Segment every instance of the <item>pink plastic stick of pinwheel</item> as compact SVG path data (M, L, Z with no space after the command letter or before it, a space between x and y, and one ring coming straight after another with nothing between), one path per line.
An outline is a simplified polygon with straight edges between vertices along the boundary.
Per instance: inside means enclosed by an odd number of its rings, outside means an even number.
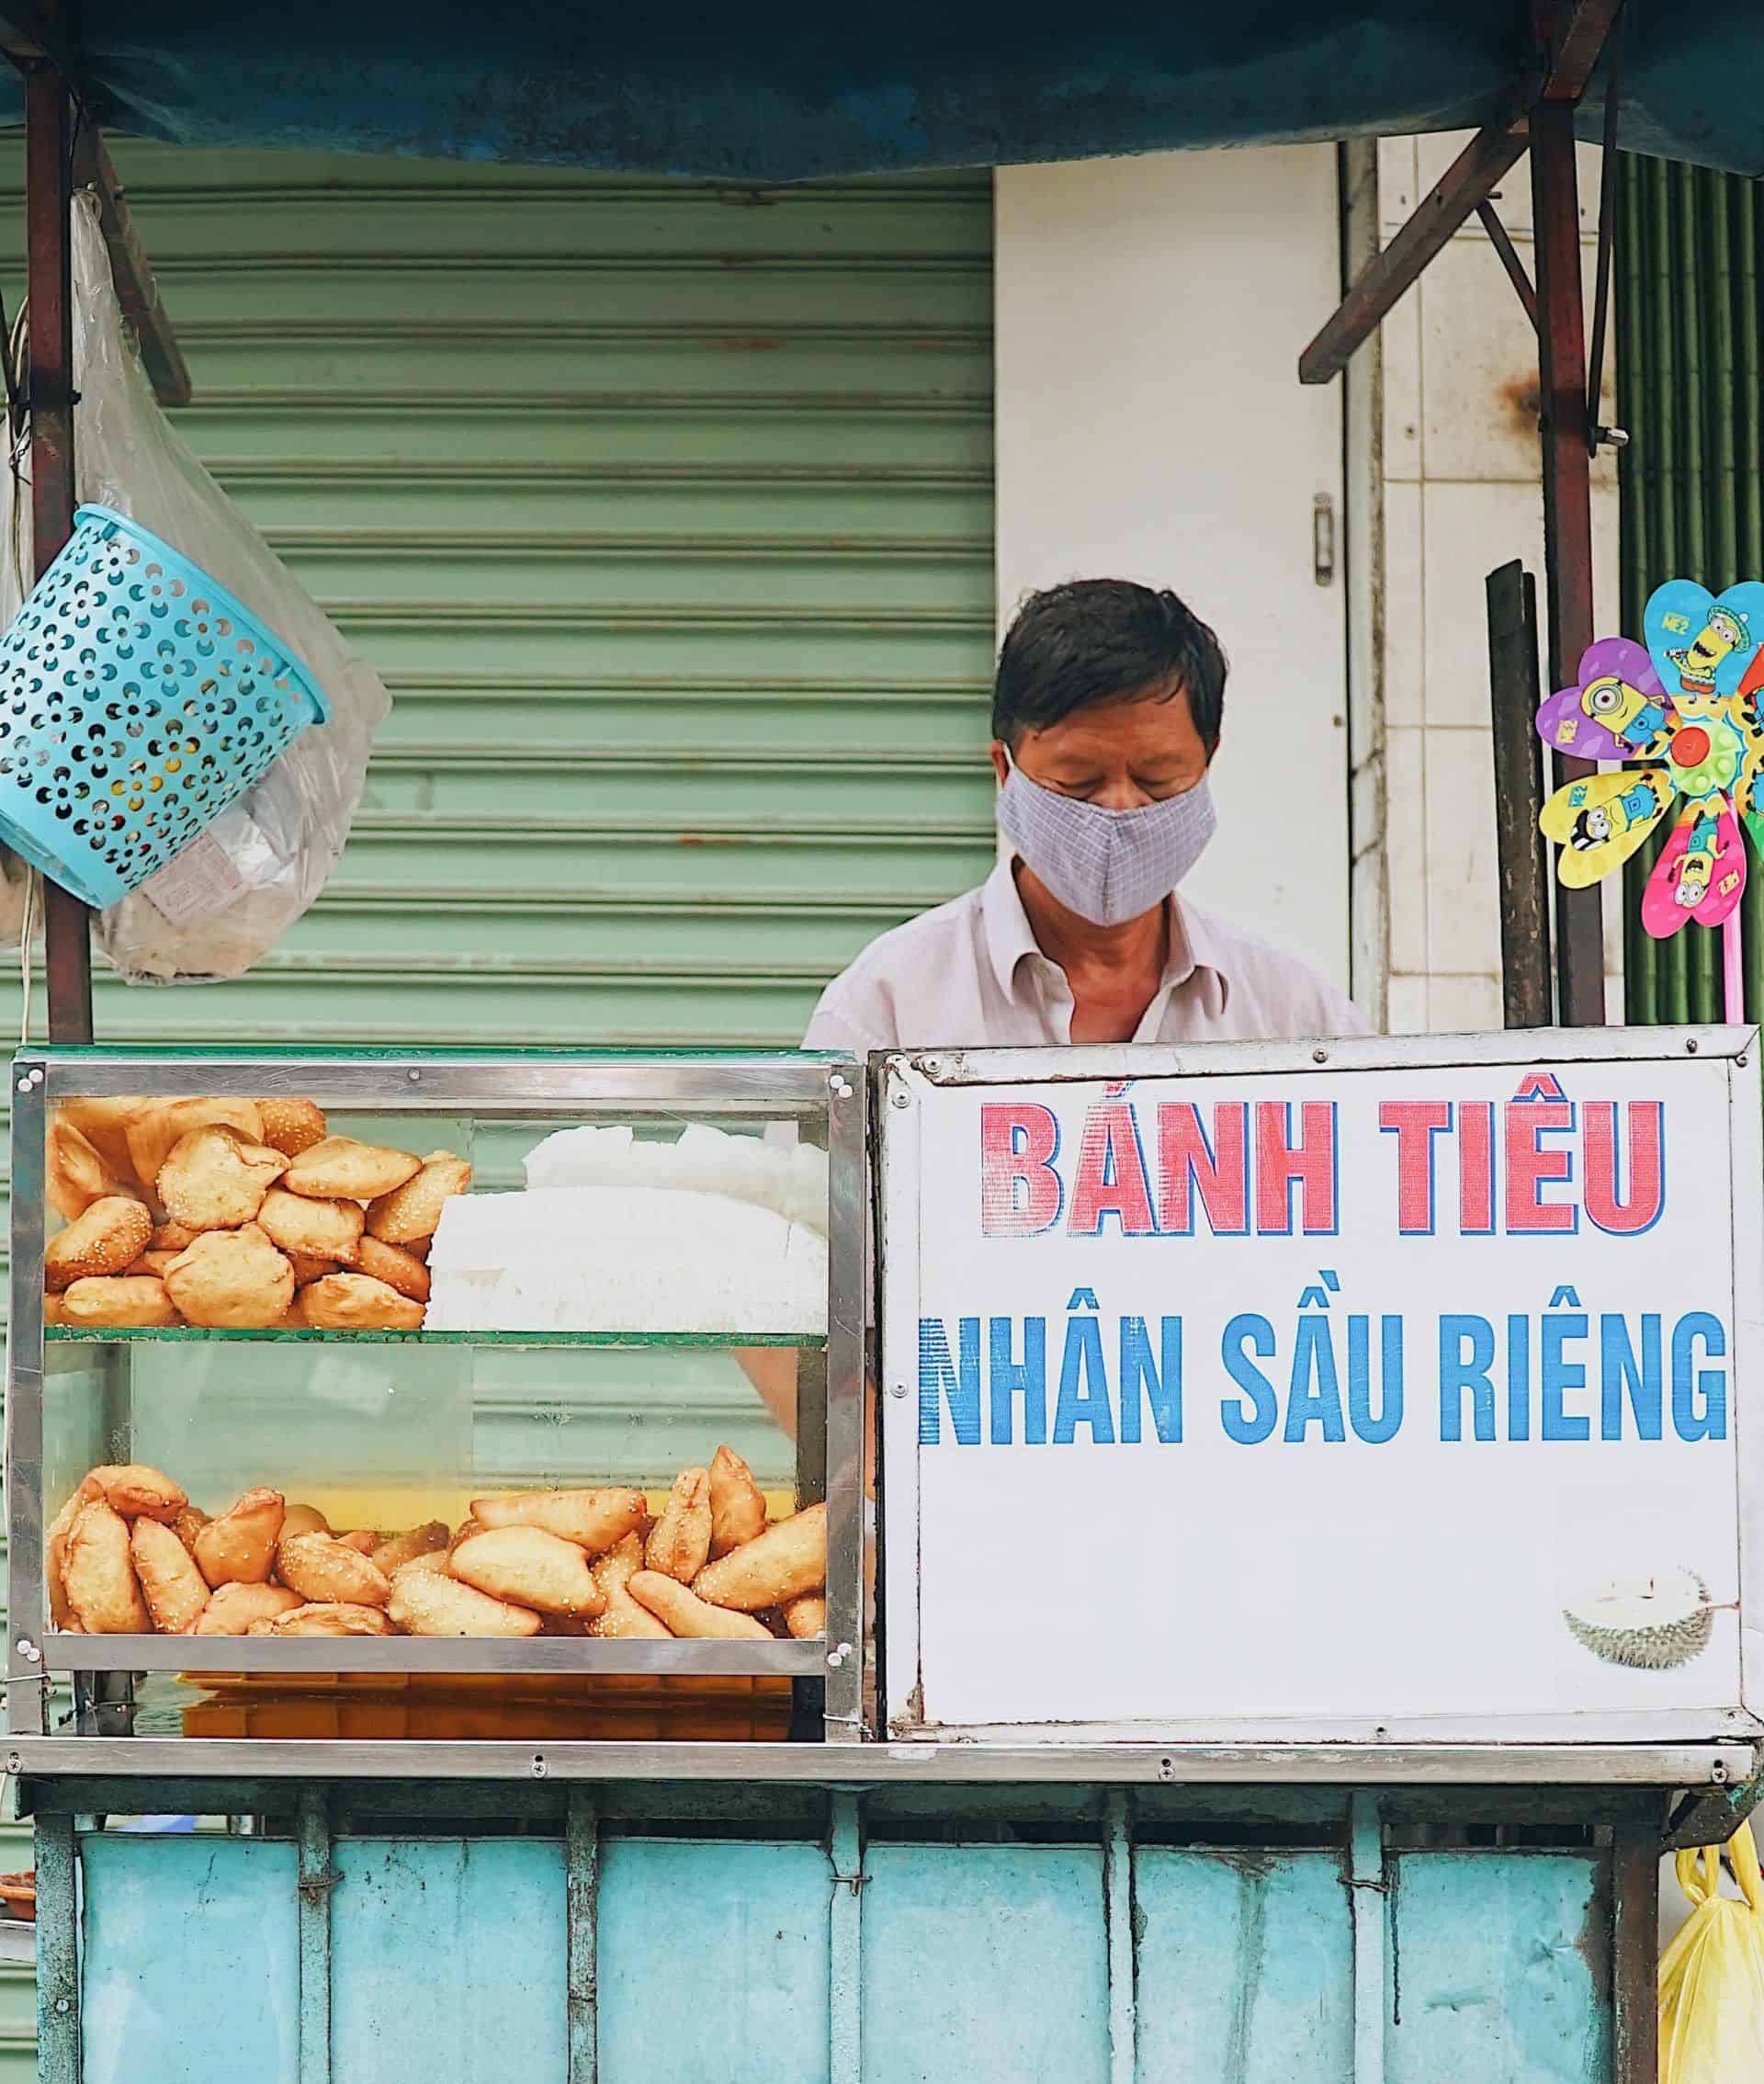
M1727 1024L1742 1024L1745 1016L1742 955L1741 912L1737 907L1723 923L1724 1018Z

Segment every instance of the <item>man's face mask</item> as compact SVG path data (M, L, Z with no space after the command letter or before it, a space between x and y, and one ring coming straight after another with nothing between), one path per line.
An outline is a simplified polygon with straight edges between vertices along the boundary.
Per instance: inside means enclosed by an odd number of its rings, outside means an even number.
M1000 829L1017 854L1062 905L1097 925L1112 926L1141 915L1161 902L1187 876L1216 831L1216 819L1205 777L1182 794L1128 810L1110 810L1056 793L1029 779L1012 760L995 810Z

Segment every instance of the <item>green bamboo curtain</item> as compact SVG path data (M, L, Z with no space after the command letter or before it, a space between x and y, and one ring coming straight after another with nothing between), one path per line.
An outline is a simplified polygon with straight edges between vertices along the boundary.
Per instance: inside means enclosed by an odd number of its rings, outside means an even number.
M1656 584L1671 576L1695 577L1717 592L1740 578L1764 578L1764 416L1761 413L1759 237L1764 217L1753 183L1708 170L1625 154L1621 166L1616 290L1619 421L1631 438L1620 459L1623 631L1640 635L1643 606ZM1668 941L1655 941L1641 929L1638 894L1670 827L1668 822L1629 866L1624 907L1627 1018L1637 1024L1722 1019L1720 933L1690 924ZM1764 1013L1764 864L1749 845L1749 877L1743 908L1747 1011L1753 1019Z

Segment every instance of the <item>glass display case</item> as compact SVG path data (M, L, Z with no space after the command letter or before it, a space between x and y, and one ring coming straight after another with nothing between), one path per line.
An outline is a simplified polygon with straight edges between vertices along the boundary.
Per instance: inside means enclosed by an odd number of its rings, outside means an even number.
M493 1673L513 1692L555 1675L672 1681L824 1682L825 1736L855 1739L862 1705L865 1159L862 1081L854 1063L802 1055L48 1050L22 1053L12 1072L13 1208L7 1426L11 1729L44 1734L70 1674L76 1730L126 1734L155 1673L198 1687Z

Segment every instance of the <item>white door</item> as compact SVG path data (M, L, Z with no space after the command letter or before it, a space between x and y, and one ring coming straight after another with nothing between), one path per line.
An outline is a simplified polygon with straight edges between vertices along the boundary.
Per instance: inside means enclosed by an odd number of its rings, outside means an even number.
M1217 630L1230 661L1223 742L1213 778L1221 830L1184 890L1307 962L1344 991L1349 983L1349 847L1345 587L1339 557L1329 583L1317 583L1317 501L1325 499L1341 543L1342 386L1300 388L1296 357L1340 299L1336 153L1324 146L1183 153L999 170L996 191L997 550L1001 628L1025 591L1075 576L1120 576L1173 588Z

